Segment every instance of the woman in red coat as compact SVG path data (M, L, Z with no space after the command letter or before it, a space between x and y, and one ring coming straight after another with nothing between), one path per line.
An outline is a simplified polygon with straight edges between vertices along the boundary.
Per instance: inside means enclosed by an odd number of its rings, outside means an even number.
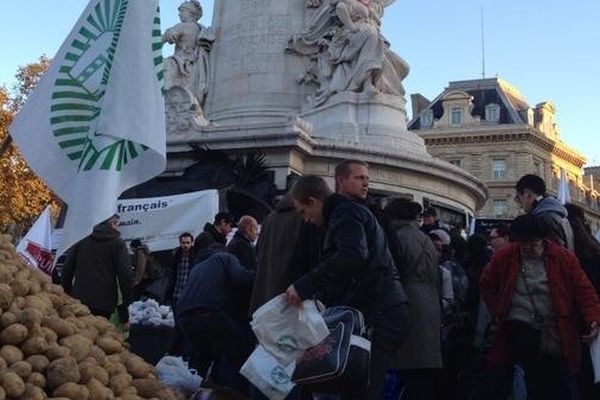
M570 399L571 375L579 371L581 342L590 342L598 335L600 319L600 301L594 289L581 268L574 254L555 243L543 239L545 230L543 222L530 215L517 217L511 224L511 239L513 243L497 253L483 272L481 280L482 295L496 323L497 331L490 355L490 364L495 365L518 363L525 369L529 400ZM588 332L579 336L577 315L581 316L589 328Z

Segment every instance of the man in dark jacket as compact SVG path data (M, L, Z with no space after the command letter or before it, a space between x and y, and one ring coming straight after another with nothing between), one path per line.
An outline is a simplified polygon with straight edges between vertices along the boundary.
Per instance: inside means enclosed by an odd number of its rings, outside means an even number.
M256 251L253 243L258 239L258 224L255 218L248 215L246 215L241 217L238 223L238 229L230 242L227 246L227 251L235 255L243 266L255 271L257 267Z
M295 207L307 222L326 227L323 257L318 266L296 281L285 291L285 297L288 302L296 305L316 295L328 305L343 305L356 308L363 313L372 333L371 383L367 393L352 393L351 397L363 399L379 399L386 371L391 367L393 354L405 339L408 333L408 300L398 276L383 230L373 215L366 207L338 194L333 194L323 179L315 176L302 176L295 182L292 191Z
M125 311L132 299L133 273L129 267L130 261L126 245L119 233L119 216L115 215L107 220L95 226L93 232L74 246L64 264L62 285L67 293L78 299L89 308L94 315L102 316L109 319L117 304L118 294L116 290L120 289L122 297L122 306ZM123 323L128 321L128 314L124 312L120 314Z
M210 247L221 246L224 250L227 243L227 236L231 231L235 223L233 215L228 212L220 212L215 215L214 224L206 223L203 229L203 232L197 236L194 242L194 253L195 255Z
M193 256L194 252L193 243L194 240L192 234L188 232L184 232L179 237L179 247L173 251L173 262L172 262L168 272L168 284L165 295L165 299L172 304L175 305L180 294L185 286L187 280L191 269L193 265Z
M248 391L247 382L237 373L252 350L252 342L243 327L231 317L231 312L233 293L241 288L249 287L254 279L254 272L243 267L235 256L223 251L209 249L200 254L200 262L194 266L177 304L176 323L183 333L184 337L191 342L202 359L198 365L204 377L209 364L219 356L223 356L226 360L221 366L227 369L218 383L235 389L243 393Z
M516 191L515 200L523 209L526 213L530 213L537 218L544 221L544 223L549 229L547 238L553 240L562 246L572 251L574 249L572 229L567 219L568 213L566 209L556 198L546 195L546 185L543 179L537 175L529 174L520 178L516 185Z

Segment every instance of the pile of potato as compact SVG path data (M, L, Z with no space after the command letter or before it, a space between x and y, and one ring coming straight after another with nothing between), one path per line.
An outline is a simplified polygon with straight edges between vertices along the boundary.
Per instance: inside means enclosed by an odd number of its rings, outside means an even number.
M164 400L181 400L184 396L168 388L158 380L154 368L139 357L129 352L121 334L105 319L91 315L87 307L64 293L62 287L52 284L48 276L27 266L16 253L9 236L0 234L0 399L37 400L49 399L98 400L118 399L123 400L153 399Z

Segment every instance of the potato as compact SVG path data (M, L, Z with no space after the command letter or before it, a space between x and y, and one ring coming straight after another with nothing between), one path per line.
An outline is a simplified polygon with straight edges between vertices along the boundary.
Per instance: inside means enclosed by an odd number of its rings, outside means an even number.
M3 359L5 358L0 357L0 372L6 369L7 368L7 364L5 360Z
M119 362L115 362L109 361L107 360L104 365L104 369L109 373L110 377L114 377L114 376L127 373L127 371L124 365Z
M15 323L5 328L0 334L0 342L4 344L18 345L23 342L26 338L28 333L27 327L21 324Z
M134 378L145 378L153 369L151 365L147 363L140 357L136 355L130 353L122 356L123 362L126 367L129 374Z
M43 337L37 336L26 340L21 346L23 352L27 355L42 354L48 349L48 345L46 341Z
M6 284L11 283L9 282L13 280L13 275L9 270L8 268L0 268L0 283L4 283Z
M28 283L29 287L28 294L33 295L41 292L42 290L40 283L34 280L29 280Z
M91 315L91 313L88 307L81 303L75 303L73 304L68 304L61 307L59 314L64 318L71 316L79 317Z
M106 386L109 384L110 380L109 374L106 370L96 363L94 359L88 359L80 363L79 365L81 376L80 383L86 383L93 379L95 379L101 383Z
M21 280L28 281L31 274L31 269L29 268L21 268L16 272L14 277L16 281L17 280Z
M19 318L19 322L29 328L30 327L36 325L41 325L43 319L43 315L41 311L31 307L26 307L28 308L23 309L21 313L18 318Z
M62 286L51 283L46 283L43 288L44 291L48 293L58 295L62 295L64 294L64 290Z
M143 400L143 398L135 394L132 394L126 393L122 395L121 394L120 399L123 400Z
M27 295L29 291L29 284L27 280L18 279L14 279L10 284L13 294L16 297L23 297Z
M128 395L137 395L138 393L136 388L132 386L128 386L121 392L120 396L122 397Z
M43 389L46 385L46 379L44 375L42 373L38 372L32 372L27 379L27 382L39 387Z
M125 389L131 385L132 379L130 375L126 373L122 373L111 377L110 382L110 387L115 394L116 395L120 395Z
M44 353L47 358L51 361L62 358L70 356L70 349L67 348L63 346L61 346L57 344L54 344L49 346L45 353Z
M108 388L96 379L92 378L89 382L87 382L86 386L89 391L90 395L90 400L108 400L114 398L114 393Z
M24 393L16 400L45 400L47 397L45 393L41 388L36 386L29 383L25 384L25 389Z
M111 354L118 353L123 350L121 343L114 339L105 336L97 337L96 345L102 349L106 354Z
M75 334L58 340L61 345L66 347L70 350L71 356L75 358L78 362L83 360L88 357L90 350L93 345L93 342L84 336L79 334Z
M90 350L89 357L93 357L97 362L100 365L104 365L104 364L106 360L106 356L103 350L99 348L100 347L94 345Z
M8 365L10 365L18 361L23 360L23 355L22 351L18 348L12 345L4 345L0 350L0 356L5 360Z
M71 382L66 382L55 389L52 393L54 397L64 397L72 399L84 400L88 400L90 395L89 391L85 386L81 385Z
M79 333L80 335L84 336L90 340L90 341L95 342L95 341L99 335L98 331L93 327L89 327L89 328L81 330Z
M7 311L0 316L0 326L1 328L5 328L17 322L18 320L17 316L14 313Z
M48 312L52 307L51 303L50 303L43 299L43 297L38 295L29 295L25 297L25 306L20 308L31 307L35 308L43 312L44 314Z
M12 303L14 298L14 295L10 286L4 283L0 283L0 307L3 311L8 310L8 309Z
M11 371L4 371L0 376L0 384L4 389L6 393L7 397L19 397L24 393L25 389L25 384L21 378L15 372Z
M8 368L11 370L21 377L21 378L26 380L26 378L30 375L32 371L32 367L28 362L24 361L18 361L14 363Z
M69 356L51 362L48 366L46 371L47 387L52 390L65 383L69 382L76 383L80 381L81 377L78 364L74 358Z
M6 393L2 387L0 385L0 400L5 400L6 398Z
M143 397L151 397L155 396L159 392L167 388L163 383L154 379L134 379L132 382L132 386L136 388L139 395Z
M43 355L30 355L26 360L31 366L32 367L32 371L37 372L44 373L49 363L49 359Z
M58 336L55 332L50 329L46 327L42 327L42 333L48 344L57 343L58 340Z
M55 332L58 336L60 338L72 335L75 333L76 329L75 325L67 321L56 318L44 317L43 319L42 326L46 327L50 329Z

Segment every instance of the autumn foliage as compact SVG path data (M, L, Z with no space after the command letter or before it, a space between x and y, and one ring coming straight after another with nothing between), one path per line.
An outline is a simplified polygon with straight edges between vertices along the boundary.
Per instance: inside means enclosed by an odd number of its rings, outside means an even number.
M8 128L14 116L49 65L50 60L43 55L38 61L19 68L16 75L17 83L13 88L9 89L5 86L0 86L0 233L7 232L17 237L23 234L48 204L53 204L55 211L58 207L58 199L43 182L29 168L25 160L12 142L3 153L5 141L8 136Z

